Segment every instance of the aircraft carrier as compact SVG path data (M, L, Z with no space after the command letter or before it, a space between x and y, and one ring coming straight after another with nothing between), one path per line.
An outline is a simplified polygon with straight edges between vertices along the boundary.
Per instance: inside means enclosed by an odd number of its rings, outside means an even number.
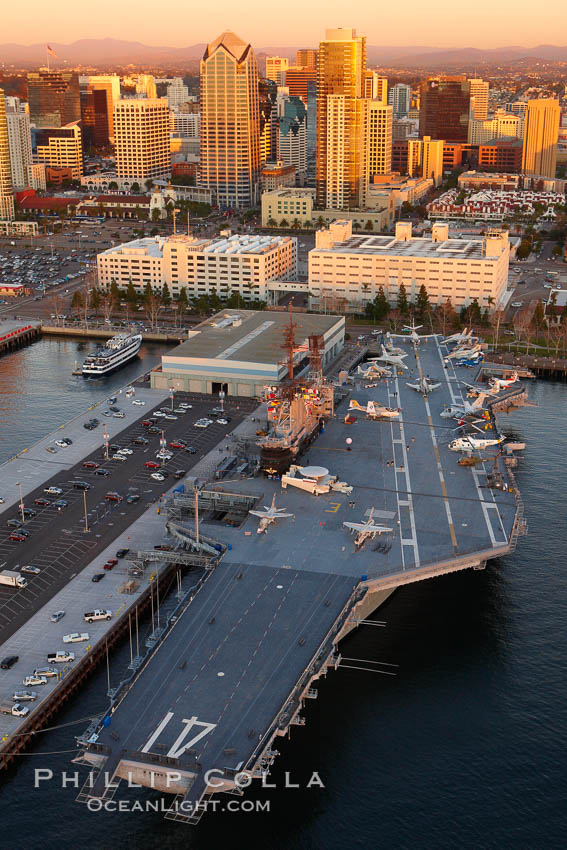
M439 416L446 406L464 404L472 370L456 367L441 337L421 337L419 345L402 340L407 368L369 385L361 379L336 389L335 401L312 440L303 441L295 463L308 468L316 481L332 481L328 493L301 489L277 475L219 484L204 483L197 495L177 493L169 507L170 530L179 543L210 554L199 585L138 672L113 697L107 713L78 739L82 750L75 761L91 767L78 801L107 801L118 793L123 778L171 795L166 818L197 824L212 793L240 793L253 780L268 775L277 751L277 738L305 720L301 711L307 699L317 697L316 680L341 665L340 639L370 616L396 587L467 568L483 568L488 560L509 553L525 529L521 500L511 469L516 459L498 445L484 449L470 466L459 465L460 454L448 449L458 423ZM400 410L399 416L382 421L348 414L349 399L355 398L364 408L369 401ZM491 398L491 405L522 403L523 387L517 383ZM441 385L425 396L406 385L425 376ZM289 515L270 522L248 512L273 506ZM389 528L380 534L355 535L345 523ZM494 436L497 426L493 412L482 423L482 436Z

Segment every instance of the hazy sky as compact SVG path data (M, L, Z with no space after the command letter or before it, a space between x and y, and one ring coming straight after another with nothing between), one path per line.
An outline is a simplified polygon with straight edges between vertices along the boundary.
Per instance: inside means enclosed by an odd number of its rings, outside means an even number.
M26 44L51 41L68 42L81 38L111 37L157 45L184 46L211 40L224 29L232 29L255 46L315 45L323 35L325 27L354 27L373 45L424 45L446 47L534 46L540 44L565 44L567 40L567 0L544 0L541 4L520 0L477 0L473 3L460 3L455 0L407 0L395 3L378 0L361 0L347 5L343 0L290 0L280 5L248 0L220 0L192 3L180 0L61 0L46 4L44 0L28 0L23 4L5 1L2 5L0 41Z

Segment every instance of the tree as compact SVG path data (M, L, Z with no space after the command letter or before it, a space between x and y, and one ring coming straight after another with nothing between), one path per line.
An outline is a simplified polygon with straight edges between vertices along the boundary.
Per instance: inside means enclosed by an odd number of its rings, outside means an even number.
M289 222L284 218L282 218L280 222L280 227L287 227L289 226Z
M144 288L143 298L146 303L148 299L152 297L153 293L153 291L151 285L149 281L147 281Z
M495 349L498 349L500 330L501 325L505 318L505 311L500 309L493 311L490 317L490 322L494 330L495 336Z
M369 231L373 231L374 227L372 220L367 220L365 225L365 229Z
M171 304L171 296L168 285L165 281L162 288L161 298L163 306L167 306Z
M149 297L145 299L145 312L152 329L155 330L159 313L162 307L161 296L152 293Z
M517 258L521 260L527 258L531 252L531 243L526 239L522 239L521 243L517 250Z
M139 183L135 182L131 186L130 190L132 194L138 194L140 191L140 187Z
M110 181L110 182L108 185L109 190L116 191L118 188L118 184L114 181Z
M407 297L406 289L403 283L400 286L397 298L397 309L402 317L406 317L409 313L409 305Z
M149 191L150 191L154 185L153 180L149 179L147 179L144 184L148 192Z
M537 334L545 325L545 318L543 306L540 299L539 301L538 299L534 313L531 320L531 326L535 329Z
M110 293L115 302L119 301L121 297L120 290L115 279L112 277L110 288Z
M184 285L180 290L177 303L178 303L178 309L179 313L180 321L182 321L183 315L188 309L188 303L187 290Z
M297 218L295 218L292 223L292 228L295 229L301 229L302 225L299 219Z
M110 291L103 296L102 300L103 314L105 322L108 323L113 312L116 302Z
M157 208L152 209L151 218L152 221L157 223L161 218L161 213L159 209Z
M468 306L464 306L461 308L460 315L461 322L469 325L470 326L482 324L482 316L480 306L477 299L475 297Z
M92 288L90 300L90 305L89 303L90 308L94 310L96 315L98 314L98 310L100 307L101 299L100 292L96 286Z
M78 317L83 306L83 298L80 290L76 290L73 295L71 303L71 307L76 313Z
M385 295L383 286L379 285L378 292L373 301L366 305L367 309L366 310L367 315L376 321L380 321L386 318L390 311L390 305Z
M447 327L452 327L456 324L457 316L450 297L447 298L440 306L438 310L440 316L443 336L445 336L447 331Z
M273 227L277 226L277 224L273 217L270 217L267 221L267 226L269 227Z
M135 306L137 302L137 294L131 279L128 284L126 295L126 300L133 306Z
M431 307L427 290L424 284L422 284L419 291L416 301L415 308L416 315L419 321L423 321L424 317L431 311Z

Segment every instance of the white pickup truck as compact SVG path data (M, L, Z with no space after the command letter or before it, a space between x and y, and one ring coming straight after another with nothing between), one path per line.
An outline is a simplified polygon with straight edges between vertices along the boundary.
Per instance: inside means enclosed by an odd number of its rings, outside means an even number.
M84 620L89 623L99 620L110 620L112 616L112 611L107 609L96 609L93 611L84 613Z
M47 654L47 660L50 664L55 663L60 663L71 662L75 660L75 654L65 650L61 650L56 652Z
M81 633L75 632L77 633L71 633L63 636L63 642L66 643L79 642L91 640L88 633Z
M9 714L15 716L26 716L29 712L29 708L24 706L19 703L11 704L13 703L2 703L0 706L0 711L4 714Z

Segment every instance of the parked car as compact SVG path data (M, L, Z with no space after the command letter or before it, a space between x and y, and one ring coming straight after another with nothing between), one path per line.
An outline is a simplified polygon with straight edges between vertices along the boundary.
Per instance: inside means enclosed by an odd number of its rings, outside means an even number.
M100 582L104 577L104 573L95 573L92 577L91 581L95 583Z
M129 553L130 549L128 548L120 548L116 553L116 557L119 558L123 558Z
M138 494L130 494L126 497L126 501L128 504L132 504L140 500L140 495Z
M50 500L43 497L39 497L34 500L34 504L41 506L48 506L52 503L51 502Z
M158 462L151 460L144 462L144 466L151 469L158 469L160 468L160 464Z
M51 495L60 495L63 493L63 489L52 485L47 488L44 489L44 492Z
M53 613L50 618L51 622L57 623L58 622L65 616L65 611L63 610L58 610Z
M5 670L9 669L17 663L20 657L16 655L10 655L3 658L0 662L0 668Z
M20 568L20 572L26 574L34 575L38 575L41 573L41 569L34 565L25 565Z
M47 677L40 675L34 673L34 674L28 676L23 679L23 686L34 686L47 685Z
M93 461L86 461L81 465L85 468L90 469L98 469L100 465L100 464L97 463Z
M105 500L110 501L118 502L122 501L122 497L118 492L114 491L109 491L104 495Z

